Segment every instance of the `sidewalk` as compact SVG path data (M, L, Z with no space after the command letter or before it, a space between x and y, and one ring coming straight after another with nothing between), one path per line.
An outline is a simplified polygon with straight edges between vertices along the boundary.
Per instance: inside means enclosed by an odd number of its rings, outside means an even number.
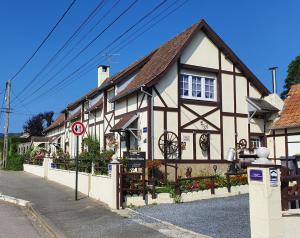
M0 171L0 193L27 200L33 203L34 208L38 210L41 215L53 226L67 237L83 237L87 238L92 237L99 237L103 238L107 237L120 238L138 237L165 238L163 234L139 224L130 219L122 217L111 211L106 205L80 194L79 195L80 200L74 202L74 190L60 185L56 183L47 181L24 172L16 172Z
M23 238L40 238L40 236L33 226L29 219L19 206L4 202L0 202L0 234L0 238L13 238L20 237L20 233Z

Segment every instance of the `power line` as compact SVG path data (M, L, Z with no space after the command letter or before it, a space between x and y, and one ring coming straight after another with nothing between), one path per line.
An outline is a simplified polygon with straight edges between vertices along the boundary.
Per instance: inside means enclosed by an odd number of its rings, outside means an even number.
M105 47L99 52L94 56L87 61L87 62L82 65L77 69L71 73L71 74L55 85L50 90L46 90L48 91L52 90L54 87L58 86L64 81L69 78L76 73L83 67L85 66L90 62L94 60L108 48L109 48L109 46L113 44L119 40L136 26L144 20L156 10L164 4L167 0L164 0L156 6L150 11L142 17L130 27L119 36L115 38L112 42ZM30 95L32 95L34 94L45 85L49 82L49 80L41 86Z
M125 10L123 10L121 14L120 14L107 26L93 39L78 53L69 61L58 71L49 79L45 82L32 93L31 95L35 94L37 92L51 81L60 73L71 63L82 53L90 47L92 43L93 43L105 32L115 23L125 14L140 0L136 0L130 4Z
M54 31L58 26L67 14L74 4L75 4L76 0L73 0L66 10L55 25L54 26L47 35L34 52L25 62L17 72L12 76L10 80L12 81L13 80L18 76L29 63L34 57L40 49L46 42L50 37Z
M73 33L65 42L62 46L50 59L35 76L32 80L30 80L26 86L22 89L18 95L20 97L26 90L30 88L30 87L36 80L48 67L68 46L72 41L80 32L84 27L97 13L103 6L104 0L102 0L85 19Z
M112 11L120 2L122 0L117 0L110 9L108 9L104 15L97 21L95 25L91 27L87 33L81 37L69 51L53 66L45 76L48 76L53 70L54 69L63 62L66 58L67 57L72 53L74 49L76 49L78 45L80 45L81 42L98 26Z
M69 75L68 76L45 92L39 95L33 99L27 102L29 103L33 101L38 98L45 96L45 94L47 94L52 91L57 87L63 83L66 83L74 78L77 75L73 75L76 73L90 62L96 58L94 57L96 57L103 52L106 48L105 48L102 50L96 55L89 60L88 61L88 62L80 66L79 69L78 69L74 71ZM132 39L128 38L126 38L130 40L126 42L124 43L126 44L121 45L118 50L120 50L127 46L130 43L137 39L146 32L148 31L160 22L179 9L185 5L188 1L189 0L186 0L186 1L179 5L169 12L160 18L154 23L138 35ZM81 75L74 80L75 81L77 80L92 69L94 68L94 66L90 69L85 69L86 72L81 71ZM61 87L61 88L57 90L52 94L50 95L53 95L58 91L64 87ZM114 39L114 41L110 43L112 44L116 41ZM156 18L157 16L153 17ZM125 33L121 34L124 35L124 34ZM120 45L121 44L117 45L120 46ZM117 37L120 38L122 37Z

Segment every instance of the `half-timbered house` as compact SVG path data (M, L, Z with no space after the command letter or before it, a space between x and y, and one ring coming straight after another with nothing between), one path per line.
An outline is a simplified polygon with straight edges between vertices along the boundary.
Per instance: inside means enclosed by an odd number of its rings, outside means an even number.
M191 166L196 170L210 167L216 163L220 169L225 168L227 151L231 148L238 150L239 146L260 145L267 145L266 132L271 120L270 116L278 112L278 107L272 98L274 97L262 83L228 46L210 27L205 21L201 20L186 30L114 76L109 77L109 67L101 65L98 69L98 87L66 108L57 120L46 131L48 136L55 139L60 138L62 148L73 156L74 152L74 139L70 131L70 124L72 120L80 120L87 125L89 134L95 135L100 141L101 148L108 149L114 149L116 154L121 158L124 151L145 151L148 160L163 160L172 163L177 163L182 167Z
M270 126L267 134L268 142L268 147L270 150L270 158L277 159L277 163L285 165L289 165L290 168L300 167L300 161L299 157L300 153L300 83L292 86L289 92L287 97L284 101L283 107L279 115ZM296 159L295 155L298 155ZM294 163L298 163L297 165Z

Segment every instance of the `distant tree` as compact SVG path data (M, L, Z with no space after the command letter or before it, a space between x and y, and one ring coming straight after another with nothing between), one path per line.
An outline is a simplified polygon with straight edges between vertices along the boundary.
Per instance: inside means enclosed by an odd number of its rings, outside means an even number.
M27 133L31 136L41 136L44 129L48 127L53 121L53 118L54 112L51 111L51 112L40 113L31 117L31 118L27 120L23 126L24 132Z
M289 65L288 67L287 76L285 80L284 89L282 93L281 94L281 98L284 99L285 99L292 85L300 83L300 56L297 56Z

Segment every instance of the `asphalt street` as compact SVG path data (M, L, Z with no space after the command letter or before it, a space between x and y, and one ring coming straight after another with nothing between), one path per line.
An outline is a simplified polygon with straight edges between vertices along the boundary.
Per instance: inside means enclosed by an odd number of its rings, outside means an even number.
M89 198L81 194L79 202L74 200L74 190L56 183L52 182L46 180L24 172L16 172L0 171L0 193L29 201L33 203L33 207L41 214L48 224L65 237L82 237L121 238L142 237L160 238L171 237L176 238L180 237L184 238L201 237L207 236L217 238L250 238L249 214L248 195L243 195L226 198L220 198L187 203L153 205L136 209L137 213L128 213L129 217L125 217L113 212L104 204ZM21 231L16 230L17 233Z
M74 200L74 190L29 174L22 172L16 172L0 171L0 193L22 199L27 200L32 202L34 207L46 218L48 223L67 237L77 238L81 237L88 238L126 238L139 237L144 238L148 237L155 238L165 238L166 236L159 232L138 223L131 219L122 217L110 210L107 206L100 202L86 197L81 194L79 202ZM19 235L14 237L24 237L23 234L16 231Z
M0 238L15 238L19 237L28 238L40 238L40 236L27 216L23 210L19 207L15 205L5 202L1 202L0 200Z

